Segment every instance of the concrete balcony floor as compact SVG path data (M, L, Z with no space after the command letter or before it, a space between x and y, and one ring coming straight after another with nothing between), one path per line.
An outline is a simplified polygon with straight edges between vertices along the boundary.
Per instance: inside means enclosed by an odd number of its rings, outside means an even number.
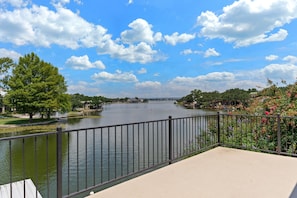
M194 197L209 198L267 198L289 198L297 197L297 158L274 155L221 147L218 147L211 150L187 159L138 177L102 191L88 197L89 198L189 198Z

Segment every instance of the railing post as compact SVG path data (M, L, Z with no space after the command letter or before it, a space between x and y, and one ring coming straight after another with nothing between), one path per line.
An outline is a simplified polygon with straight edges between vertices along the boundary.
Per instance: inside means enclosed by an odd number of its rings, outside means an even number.
M280 121L280 114L277 114L277 153L280 154L281 152L281 136Z
M168 136L169 140L168 138L169 144L168 144L169 146L169 164L171 164L173 159L173 143L172 128L172 118L173 117L169 116L168 124L168 128L169 132L168 130L169 134Z
M217 142L219 146L221 145L220 132L220 112L217 112L217 141L219 142Z
M56 152L57 174L57 198L62 198L62 128L60 127L59 126L56 130L57 133L56 138L56 145L57 143Z

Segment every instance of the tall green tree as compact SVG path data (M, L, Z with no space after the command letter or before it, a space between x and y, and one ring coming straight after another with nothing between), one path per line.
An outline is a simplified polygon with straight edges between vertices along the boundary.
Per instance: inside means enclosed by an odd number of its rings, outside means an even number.
M12 59L7 57L2 57L4 58L0 58L0 88L1 88L5 90L5 86L7 83L7 81L9 77L8 72L11 67L12 69L14 65L15 67L15 65Z
M67 89L65 81L63 76L59 74L58 69L51 64L43 61L35 54L31 53L19 58L19 61L12 71L12 74L8 80L7 85L8 89L5 98L5 102L18 112L21 113L28 113L31 121L34 114L39 113L42 115L46 114L48 119L53 111L66 111L71 108L70 97L66 93Z

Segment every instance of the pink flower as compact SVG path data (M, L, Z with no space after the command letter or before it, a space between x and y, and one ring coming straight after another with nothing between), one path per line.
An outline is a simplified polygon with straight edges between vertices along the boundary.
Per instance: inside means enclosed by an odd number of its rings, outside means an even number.
M265 115L269 115L269 112L267 111L265 111Z
M267 118L262 118L261 122L264 124L268 123L267 122Z

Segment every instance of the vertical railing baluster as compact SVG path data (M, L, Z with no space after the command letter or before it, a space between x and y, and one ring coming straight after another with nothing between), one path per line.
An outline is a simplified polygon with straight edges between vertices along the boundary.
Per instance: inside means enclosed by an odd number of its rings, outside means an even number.
M115 171L114 172L115 178L117 178L117 128L115 125L114 130L114 145L115 149L114 156L114 167Z
M24 179L23 184L23 188L24 198L26 197L26 187L25 178L26 180L25 171L25 138L22 138L22 156L23 168L22 166L23 171L22 169L23 175L23 181Z
M168 135L169 151L169 164L172 164L173 156L173 140L172 125L172 118L173 117L169 116L168 125Z
M50 136L46 135L46 170L47 174L46 172L47 176L46 174L47 182L47 197L51 197L49 195L49 154L48 156L49 151L48 146L49 148L48 140L49 142L49 137Z
M143 129L142 130L143 136L142 134L143 146L143 159L142 157L143 161L143 169L145 169L145 156L146 150L145 152L146 148L145 145L146 147L145 142L145 123L143 123L142 126Z
M108 180L110 180L110 127L108 127L108 141L107 139L108 145L108 152L107 150L108 154L108 168L107 166L108 172Z
M101 183L103 183L103 140L102 127L100 130L100 159L101 157L100 162L100 171L101 179Z
M37 184L35 191L35 197L37 198L37 194L38 180L38 170L37 155L37 138L35 135L34 140L34 163L35 167L34 168L35 180L36 186Z
M68 152L67 157L67 166L68 164L67 171L67 191L69 195L70 193L70 134L68 131L67 136L67 152L68 150L67 154Z
M126 146L127 144L126 152L127 150L127 157L126 155L127 160L126 165L127 163L127 176L129 173L129 129L127 124L126 126L126 131L127 135L126 139L127 143Z
M93 129L93 186L95 185L96 181L95 182L96 176L96 168L95 170L96 164L96 159L95 150L96 152L95 143L96 138L95 133L95 129Z
M87 180L88 176L88 162L87 164L88 160L88 155L87 151L88 153L87 148L88 148L87 145L88 144L87 137L87 130L85 130L85 170L86 168L85 173L85 188L87 188L88 184Z
M62 128L60 127L58 127L56 131L57 132L56 139L56 143L57 147L56 152L57 158L56 156L57 164L57 198L62 198L62 185L63 187L62 180Z
M281 119L280 118L280 114L277 114L277 153L280 154L281 152L281 132L280 123Z
M79 172L80 174L79 169L79 131L77 131L77 143L76 141L77 147L77 152L76 150L77 154L77 158L76 161L77 159L76 163L77 162L76 166L77 164L77 191L79 191Z
M9 140L9 175L10 191L10 198L11 198L13 197L12 192L12 147L11 143L12 145L11 141L13 140Z
M121 176L123 176L123 128L121 124Z
M221 143L221 135L220 132L221 134L220 127L220 112L217 112L217 142L220 147Z
M137 124L138 128L138 144L137 142L138 150L138 172L140 169L140 136L139 138L140 134L140 124L139 123Z
M133 165L132 168L134 174L135 171L135 163L134 165L135 161L135 141L134 143L135 139L135 136L134 138L135 134L135 131L134 126L135 126L133 123L132 128L133 126L132 133L133 133L132 136L133 134L132 139L133 139L132 142L132 151L133 155L132 156Z

